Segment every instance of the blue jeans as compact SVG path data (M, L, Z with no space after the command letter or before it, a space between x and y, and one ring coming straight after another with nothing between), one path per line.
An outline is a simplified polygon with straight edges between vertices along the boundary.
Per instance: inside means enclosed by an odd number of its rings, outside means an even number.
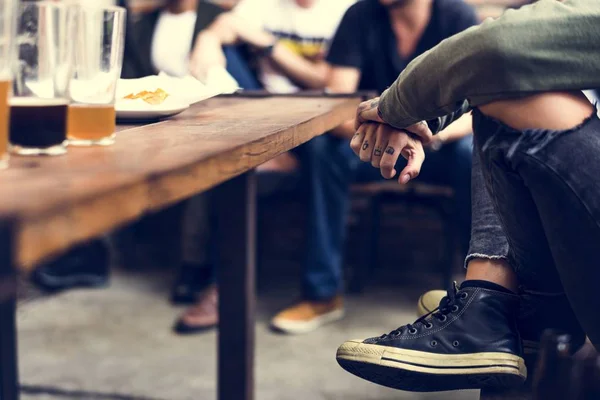
M352 152L347 141L327 134L314 139L292 151L299 159L301 171L301 184L308 204L307 227L307 244L305 266L302 285L304 298L311 300L331 299L342 291L342 262L346 229L346 221L349 209L349 188L354 179L354 173L360 161ZM244 89L261 89L260 85L237 50L230 47L224 49L227 59L228 70ZM269 191L265 186L271 186L272 180L270 176L258 176L259 192Z
M257 90L262 89L262 86L253 72L248 65L246 60L238 47L239 46L226 46L222 48L226 58L227 70L230 74L238 83L240 87L246 90Z
M456 209L454 215L454 222L459 236L458 241L463 255L468 252L471 229L471 169L473 146L472 136L468 136L457 141L447 144L438 151L427 151L425 161L417 181L432 184L448 186L454 189L455 195ZM364 182L383 180L379 170L374 168L369 164L361 164L357 174L357 181ZM406 164L405 160L401 158L396 169L400 171Z
M360 162L350 148L348 140L338 138L329 133L315 138L293 151L300 161L302 176L302 186L305 190L308 204L307 239L307 257L305 264L303 283L303 292L305 299L318 300L330 299L342 291L342 280L344 243L346 230L346 223L349 210L349 188L354 180L355 172Z
M348 141L327 134L315 138L292 151L299 159L301 171L301 187L306 196L308 205L307 228L307 244L303 286L304 298L312 300L330 299L342 291L342 261L347 217L349 209L349 188L354 179L354 173L360 161L352 152ZM210 236L207 195L199 195L188 202L184 220L183 253L183 262L214 264L215 256L209 251ZM227 69L242 88L249 90L262 88L238 48L232 46L223 48L227 59ZM258 175L259 193L264 194L271 192L273 187L277 187L277 178L268 173Z
M598 176L600 169L600 121L595 114L580 126L568 131L540 130L517 131L485 116L476 110L474 114L474 130L476 141L476 160L473 185L473 224L472 253L507 259L516 272L521 285L528 290L542 293L565 292L577 318L596 347L600 349L600 298L596 293L600 279L600 262L598 258L600 239L600 180Z

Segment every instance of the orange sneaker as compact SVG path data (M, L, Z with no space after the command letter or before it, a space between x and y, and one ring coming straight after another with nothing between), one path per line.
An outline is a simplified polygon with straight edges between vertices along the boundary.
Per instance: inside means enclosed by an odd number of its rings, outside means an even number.
M303 301L282 311L273 318L270 325L274 329L287 334L300 334L309 332L315 330L325 324L337 321L344 317L343 299L342 296L337 296L332 299L325 301Z

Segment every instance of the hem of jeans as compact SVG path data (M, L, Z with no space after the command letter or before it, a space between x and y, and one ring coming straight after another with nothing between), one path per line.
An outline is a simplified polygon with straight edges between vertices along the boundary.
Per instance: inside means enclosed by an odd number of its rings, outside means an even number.
M475 259L494 260L504 260L508 261L508 257L504 255L491 255L480 253L471 253L467 255L467 256L464 263L464 268L468 270L468 266L469 262Z
M318 295L318 296L305 293L302 296L302 300L307 301L322 302L326 302L332 300L338 296L342 296L344 292L340 291L336 291L336 292L332 294L322 295Z

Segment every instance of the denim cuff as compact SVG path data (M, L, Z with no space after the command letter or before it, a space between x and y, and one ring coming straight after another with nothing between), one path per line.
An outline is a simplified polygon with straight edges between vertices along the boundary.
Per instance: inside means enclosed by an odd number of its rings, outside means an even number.
M504 260L508 261L508 257L505 255L490 255L479 253L472 253L468 254L465 260L464 267L466 270L468 267L469 262L475 259L492 260Z

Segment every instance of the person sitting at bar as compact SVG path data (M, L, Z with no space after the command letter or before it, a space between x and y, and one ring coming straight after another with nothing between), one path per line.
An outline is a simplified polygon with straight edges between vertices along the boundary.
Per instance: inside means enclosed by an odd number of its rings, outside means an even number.
M217 5L199 0L168 0L163 7L151 11L129 16L123 67L122 78L126 79L139 78L163 72L173 76L184 76L189 74L190 54L198 38L199 33L212 23L225 10ZM233 47L224 47L223 51L227 61L228 71L235 79L246 87L253 89L259 87L255 79L246 67L246 62L240 52ZM120 1L120 6L126 6L126 1Z
M444 1L416 0L363 0L355 4L346 12L330 46L326 60L329 66L327 87L330 92L353 93L359 90L381 92L390 85L408 62L446 38L478 23L474 9L461 0ZM431 181L438 183L451 183L458 190L462 202L467 201L459 218L462 227L466 225L462 232L467 242L470 225L469 192L471 147L469 118L465 116L465 120L445 132L447 145L440 139L436 145L437 151L432 152L433 161L429 176ZM342 241L338 243L337 262L307 265L305 283L308 293L317 292L328 297L341 296L343 289ZM360 169L357 176L353 176L358 166L349 161L346 168L352 176L338 179L336 190L344 194L342 207L338 208L336 222L340 231L340 241L344 236L349 206L348 187L355 179L370 180L375 179L370 170ZM295 307L285 310L273 318L272 325L282 331L294 332L295 328L309 323L311 316L318 315L317 311L302 303ZM351 138L355 130L347 125L336 129L329 135L347 139ZM448 173L446 166L451 163L456 164L462 163L463 168L457 168ZM321 277L319 282L312 277Z
M242 0L232 11L221 15L199 35L191 58L190 71L200 79L205 79L209 71L216 66L227 67L228 61L224 56L223 47L242 43L250 46L258 59L258 79L262 87L271 93L291 93L306 89L324 90L327 82L328 67L324 59L325 51L344 13L355 0ZM347 146L347 139L331 135L326 135L314 139L295 150L259 167L259 192L265 192L265 181L270 171L293 171L298 167L301 175L300 181L308 200L308 242L302 299L279 315L275 327L284 332L293 333L308 332L327 322L331 322L343 317L343 308L341 294L341 269L348 191L353 169L357 164ZM183 240L187 256L184 252L184 270L213 270L216 265L199 266L199 253L194 258L192 253L211 248L204 223L194 223L209 212L201 209L211 201L195 199L198 208L185 211L197 218L190 218ZM197 304L186 311L175 325L175 331L181 333L200 332L216 325L218 319L216 303L216 285L200 294ZM185 286L181 285L182 292L186 293ZM195 272L205 276L211 274Z
M337 351L338 362L349 371L369 381L404 390L433 391L516 386L522 384L527 375L517 315L522 303L517 293L524 291L537 298L538 310L527 310L534 320L541 309L546 315L546 322L562 324L570 317L565 306L556 307L555 297L567 299L576 317L571 322L575 330L579 324L597 349L600 345L600 316L595 292L600 276L597 260L600 237L600 191L596 171L600 170L600 121L595 108L581 91L600 86L600 55L597 45L599 39L600 5L594 0L568 0L563 2L545 1L513 11L444 42L409 65L392 86L379 98L362 104L357 113L357 132L350 145L361 159L380 169L385 178L397 177L401 184L416 178L425 159L422 145L432 141L432 132L437 132L468 110L473 109L476 152L473 175L481 177L478 184L473 183L474 214L487 208L489 218L472 222L481 231L471 244L484 251L503 241L507 247L506 254L495 267L467 272L467 280L459 287L452 288L433 313L378 337L345 342ZM374 144L364 142L373 131L378 134ZM395 165L400 154L408 160L406 165ZM378 145L386 149L382 155L374 153Z
M444 1L390 0L364 0L354 5L347 11L331 44L327 58L327 88L333 92L353 93L359 90L383 91L395 78L408 62L446 38L478 23L474 9L461 0ZM304 274L304 300L276 315L270 324L278 330L289 333L301 333L317 328L320 324L337 319L342 316L342 255L344 234L349 203L348 188L353 181L357 163L347 157L347 151L336 149L353 135L353 130L340 127L328 135L312 140L308 147L323 143L325 159L332 152L337 155L332 159L344 168L324 173L332 168L330 162L322 164L321 171L313 171L311 192L312 213L309 217L309 240L308 257ZM463 248L465 252L468 245L470 225L470 169L471 159L470 120L468 116L442 134L434 146L438 151L432 151L429 178L430 182L451 184L457 191L461 205L457 220L462 228ZM272 79L269 72L273 70L272 63L285 56L285 46L271 37L254 34L252 38L256 46L276 43L274 50L284 49L263 61L267 68L262 79L268 89L276 91L298 90L288 85L277 87L280 78ZM215 54L202 60L218 59L220 44L235 42L234 35L226 36L216 22L215 32L207 32L205 47L199 42L200 55ZM208 309L202 301L182 319L192 321L195 315L199 322ZM238 25L237 16L232 15L230 21L225 13L223 26ZM203 60L201 70L207 70L213 64ZM450 164L461 165L455 169L447 169ZM365 179L374 179L368 170ZM226 39L214 40L218 34ZM239 30L249 37L245 29ZM179 329L186 325L180 322ZM318 178L322 183L317 187Z
M478 23L478 18L474 9L462 0L365 0L354 5L346 13L331 45L327 58L331 68L328 88L333 92L352 93L358 90L382 93L411 61L445 39ZM457 207L454 221L458 233L461 252L466 255L469 244L471 224L470 190L472 142L472 120L468 115L439 134L427 149L428 162L421 171L420 180L427 183L446 185L454 188ZM363 164L358 168L357 181L362 182L382 179L377 170ZM338 128L351 138L354 133L353 123Z

